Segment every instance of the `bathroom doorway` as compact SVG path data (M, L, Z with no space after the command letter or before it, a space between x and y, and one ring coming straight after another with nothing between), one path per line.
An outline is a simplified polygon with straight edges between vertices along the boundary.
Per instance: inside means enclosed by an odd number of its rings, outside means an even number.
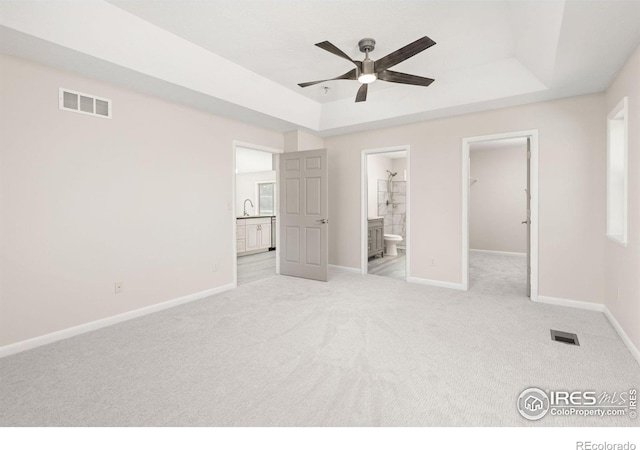
M406 280L409 276L409 168L409 146L363 150L362 157L361 244L361 271L365 274L384 276Z
M233 239L234 257L234 284L242 285L278 274L279 263L276 250L278 241L277 212L278 197L277 178L278 156L281 150L235 142L233 149L234 154L233 191L233 225L234 235Z

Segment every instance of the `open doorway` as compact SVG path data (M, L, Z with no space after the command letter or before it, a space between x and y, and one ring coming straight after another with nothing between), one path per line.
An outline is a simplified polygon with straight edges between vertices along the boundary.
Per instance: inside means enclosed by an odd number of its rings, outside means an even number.
M239 143L234 143L234 195L233 210L234 244L236 268L234 275L236 285L245 284L272 276L278 273L277 242L277 155L280 150Z
M463 144L463 282L465 288L487 293L537 298L537 133L533 131L464 139Z
M364 150L362 156L363 194L362 203L362 273L404 279L408 278L409 208L409 147L405 147Z

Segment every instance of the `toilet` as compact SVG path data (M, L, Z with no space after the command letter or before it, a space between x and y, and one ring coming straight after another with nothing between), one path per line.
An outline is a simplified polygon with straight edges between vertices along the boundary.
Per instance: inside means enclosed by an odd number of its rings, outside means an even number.
M404 240L402 237L403 236L391 234L384 234L385 250L385 255L392 256L397 256L397 245Z

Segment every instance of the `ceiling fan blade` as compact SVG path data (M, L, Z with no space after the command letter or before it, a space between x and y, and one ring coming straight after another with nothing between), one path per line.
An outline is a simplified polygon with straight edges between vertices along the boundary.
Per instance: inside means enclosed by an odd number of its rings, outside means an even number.
M368 84L362 84L357 93L355 102L361 102L366 101L368 88Z
M376 72L389 68L421 52L436 44L429 37L425 36L391 53L386 56L375 61L375 68Z
M337 47L328 41L324 41L316 44L315 45L335 55L345 59L351 62L361 69L361 61L355 61L351 58L345 53Z
M314 81L310 82L301 83L297 84L302 88L328 81L337 80L356 80L357 78L357 71L358 70L354 69L344 74L334 78L325 80Z
M434 79L418 76L404 73L387 70L383 70L377 74L379 80L390 82L406 84L424 86L428 86L434 81Z

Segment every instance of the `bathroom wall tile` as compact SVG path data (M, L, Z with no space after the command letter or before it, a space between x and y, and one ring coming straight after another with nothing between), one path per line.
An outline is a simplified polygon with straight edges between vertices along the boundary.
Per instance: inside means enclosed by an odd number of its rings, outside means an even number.
M395 225L404 225L405 223L405 219L406 215L404 214L393 214L392 217L392 224Z
M404 226L402 225L393 225L392 228L392 233L398 235L403 236L403 240L405 236L404 230Z
M404 193L394 193L393 196L393 203L400 204L406 204L406 194Z
M378 191L381 192L387 192L387 184L386 180L378 180Z
M386 214L384 217L384 226L389 226L393 225L393 215L391 214Z
M406 193L406 182L404 181L393 181L392 184L392 191L395 193Z
M392 234L393 229L392 225L386 225L388 226L384 226L384 234Z
M386 215L389 207L385 204L384 203L378 205L378 217L382 217Z
M393 213L396 214L406 214L406 206L403 202L403 204L394 203L393 208Z

